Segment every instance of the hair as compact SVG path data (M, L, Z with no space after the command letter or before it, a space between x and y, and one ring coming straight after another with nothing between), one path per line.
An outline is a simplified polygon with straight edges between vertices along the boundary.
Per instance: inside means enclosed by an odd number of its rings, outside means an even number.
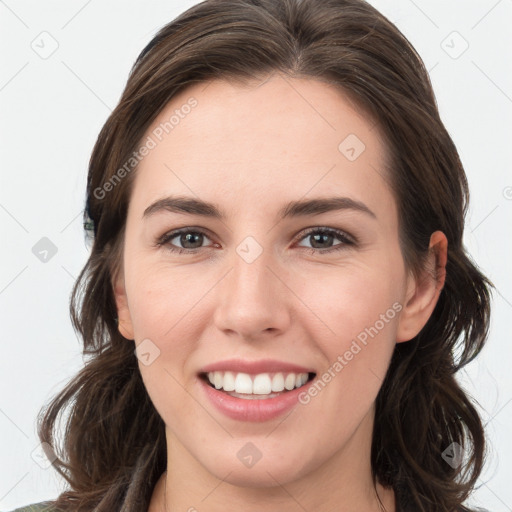
M462 509L483 468L487 447L482 423L473 400L456 381L454 374L477 356L487 340L490 318L490 291L493 286L468 255L463 244L463 231L469 196L467 180L456 148L441 120L429 76L419 55L404 35L389 20L364 0L207 0L192 7L162 28L142 51L131 69L122 97L101 130L90 158L84 219L86 229L94 232L91 253L73 288L70 305L72 323L83 339L85 360L83 369L38 413L38 436L53 449L54 467L70 485L53 503L63 511L146 511L156 482L167 466L165 424L151 402L141 377L133 345L118 332L117 313L112 283L120 268L127 212L136 166L119 179L119 169L130 159L155 117L176 94L193 84L218 79L245 84L277 72L289 77L313 79L334 85L378 124L389 154L390 185L398 207L400 244L406 268L419 275L425 268L430 236L436 229L444 232L448 240L446 280L432 315L420 333L407 343L397 343L385 378L377 397L371 456L373 479L394 490L401 510L409 506L420 512L451 512ZM443 452L454 443L460 445L465 457L459 468L445 462ZM59 440L58 419L67 411L63 440Z

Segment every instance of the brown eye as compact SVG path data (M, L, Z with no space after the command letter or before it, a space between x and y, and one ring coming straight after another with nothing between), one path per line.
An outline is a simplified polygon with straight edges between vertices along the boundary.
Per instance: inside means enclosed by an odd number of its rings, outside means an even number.
M204 232L188 229L182 229L182 230L171 232L164 235L157 241L156 246L164 246L172 252L184 253L189 252L193 253L202 248L204 241L209 239Z
M192 232L188 233L183 233L173 238L179 237L179 241L185 249L195 249L201 247L204 237L201 233Z
M328 228L314 228L302 236L301 240L309 240L312 247L304 247L314 253L325 253L343 249L347 246L355 245L353 238L341 231ZM335 239L339 240L341 243L332 244Z
M353 237L342 231L329 228L313 228L301 236L300 240L310 240L311 247L299 246L314 253L326 253L344 249L348 246L354 246L356 243ZM175 231L164 234L156 243L157 246L163 246L171 252L192 254L196 252L200 249L208 247L203 246L204 240L210 240L203 231L188 228ZM333 243L337 239L339 243Z

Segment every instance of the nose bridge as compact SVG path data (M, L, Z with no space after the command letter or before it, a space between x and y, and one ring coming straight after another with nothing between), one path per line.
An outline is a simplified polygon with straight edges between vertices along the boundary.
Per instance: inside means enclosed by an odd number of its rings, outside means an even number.
M246 237L235 249L230 260L231 270L223 281L221 296L215 314L215 319L219 329L236 331L244 337L256 337L268 329L279 330L284 329L288 320L285 287L275 275L277 266L274 260L272 249L261 244L253 237Z

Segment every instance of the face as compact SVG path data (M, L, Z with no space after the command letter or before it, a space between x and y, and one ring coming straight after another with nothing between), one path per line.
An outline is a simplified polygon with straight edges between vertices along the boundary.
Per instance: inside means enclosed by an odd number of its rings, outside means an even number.
M375 401L396 343L412 338L423 327L433 306L431 297L419 287L405 268L399 244L397 207L384 170L386 149L373 122L333 86L313 80L285 78L276 75L247 87L218 80L193 86L173 98L142 138L148 149L136 172L128 212L121 273L114 281L121 333L139 348L139 366L148 394L165 423L170 457L188 464L195 470L242 486L262 486L290 482L334 465L360 466L369 455Z

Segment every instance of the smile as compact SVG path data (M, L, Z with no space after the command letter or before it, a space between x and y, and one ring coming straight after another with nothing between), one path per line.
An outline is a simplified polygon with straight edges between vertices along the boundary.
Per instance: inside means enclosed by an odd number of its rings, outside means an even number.
M242 372L217 370L199 373L198 383L207 402L214 410L231 419L243 422L264 422L280 417L300 403L299 398L300 394L305 392L316 376L314 372L297 372L285 371L272 373L268 372L253 374Z
M251 375L247 373L226 371L215 371L204 374L211 386L218 390L225 392L231 396L244 399L267 399L279 396L280 393L289 391L300 388L306 384L315 374L309 373L280 372L270 373L260 373L255 375Z

